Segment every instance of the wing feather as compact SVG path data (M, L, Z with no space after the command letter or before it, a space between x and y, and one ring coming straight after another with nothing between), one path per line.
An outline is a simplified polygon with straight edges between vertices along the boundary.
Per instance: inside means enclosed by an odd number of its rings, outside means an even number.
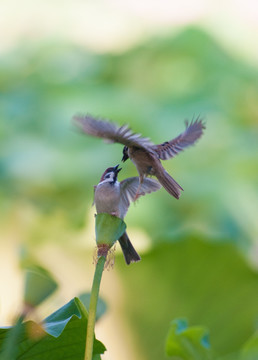
M205 128L203 121L198 116L197 119L189 124L186 120L186 127L185 131L175 138L167 142L158 145L154 145L152 148L157 154L161 160L166 160L175 156L189 146L193 145L202 135Z
M136 134L132 132L130 128L126 124L120 127L113 123L106 120L98 119L88 114L86 116L82 115L78 115L73 117L73 123L83 132L90 135L97 137L102 138L107 141L113 143L120 143L124 145L129 147L134 146L148 150L153 146L153 143L147 138L142 137L140 134Z
M122 219L126 214L130 204L130 202L134 201L139 185L139 177L131 177L124 180L120 183L121 187L120 211ZM160 189L162 187L161 186L158 181L155 180L150 178L144 178L143 183L142 183L140 188L139 197L144 195L148 193L154 192Z

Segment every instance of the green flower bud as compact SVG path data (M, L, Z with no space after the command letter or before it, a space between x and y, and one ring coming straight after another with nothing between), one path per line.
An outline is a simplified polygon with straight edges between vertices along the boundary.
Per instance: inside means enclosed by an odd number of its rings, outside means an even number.
M101 213L96 215L95 226L96 239L98 250L98 256L102 256L106 257L109 250L114 244L123 234L125 232L126 226L123 220L115 216L111 215L107 213Z

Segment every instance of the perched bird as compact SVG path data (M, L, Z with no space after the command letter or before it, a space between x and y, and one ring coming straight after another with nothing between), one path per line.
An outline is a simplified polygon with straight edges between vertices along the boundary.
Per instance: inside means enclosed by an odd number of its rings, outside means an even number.
M128 178L120 182L117 179L118 172L122 169L117 166L107 168L101 177L99 184L95 186L94 201L97 213L108 213L123 219L125 216L129 207L130 203L135 197L139 182L139 177L134 177ZM125 260L128 265L132 262L136 262L141 259L130 241L126 232L118 239L124 255ZM142 183L141 189L139 195L140 196L159 190L161 187L159 183L153 179L145 178Z
M136 193L136 199L146 176L156 176L160 183L166 191L177 199L180 197L182 188L167 172L163 167L160 160L166 160L175 156L181 151L189 146L194 144L201 136L205 127L203 121L198 117L195 121L191 121L190 125L186 120L186 127L185 131L175 138L158 145L154 145L150 140L132 132L127 125L119 126L106 120L96 119L90 115L84 116L76 116L73 118L74 122L83 132L96 137L102 138L110 142L124 144L122 161L126 161L129 157L135 165L139 174L139 187Z

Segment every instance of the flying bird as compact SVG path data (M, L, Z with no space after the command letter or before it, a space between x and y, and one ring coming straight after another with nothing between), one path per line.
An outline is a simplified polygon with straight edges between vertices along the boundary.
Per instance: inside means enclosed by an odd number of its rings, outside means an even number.
M138 188L139 181L139 177L131 177L119 182L116 177L121 169L118 164L117 166L107 168L101 177L99 184L95 186L94 199L94 204L95 204L97 213L108 213L118 217L124 219L131 201L134 199ZM138 262L141 258L134 248L126 232L118 239L124 255L125 260L128 265L132 262ZM159 190L161 187L157 181L153 179L145 178L142 183L140 193L139 191L138 197Z
M109 121L96 118L90 115L76 115L73 119L76 126L83 132L90 135L101 138L112 143L120 143L124 145L122 162L130 158L135 165L139 174L139 185L135 199L137 198L145 177L154 175L169 194L173 196L178 200L183 189L167 172L162 165L160 160L166 160L174 157L186 148L194 144L202 135L205 128L203 121L198 117L190 122L185 122L186 127L184 131L175 138L158 145L153 144L149 138L142 137L141 134L133 133L127 125L119 126Z

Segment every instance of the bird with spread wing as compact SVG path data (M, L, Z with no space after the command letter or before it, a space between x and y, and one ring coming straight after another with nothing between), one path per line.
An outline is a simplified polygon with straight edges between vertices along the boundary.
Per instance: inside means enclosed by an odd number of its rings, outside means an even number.
M107 141L113 143L119 143L124 145L122 161L126 161L129 157L135 165L139 174L139 187L136 193L136 198L139 193L141 185L145 177L150 176L156 176L158 180L168 193L178 199L183 189L167 172L162 165L160 160L166 160L174 157L186 148L194 144L202 135L205 128L203 121L198 117L189 123L186 120L186 127L184 131L175 138L158 145L153 144L149 138L143 137L139 134L133 133L127 125L119 126L109 121L96 118L90 115L78 115L73 118L74 124L84 133L97 137L102 138Z

